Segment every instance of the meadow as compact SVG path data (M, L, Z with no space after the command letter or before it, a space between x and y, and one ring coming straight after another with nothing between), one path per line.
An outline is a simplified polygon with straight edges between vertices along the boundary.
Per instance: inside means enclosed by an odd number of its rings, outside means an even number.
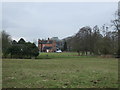
M50 52L52 53L45 53L43 52L41 53L40 54L37 58L40 59L51 59L55 58L53 59L58 58L83 58L83 57L87 58L92 57L96 57L94 56L79 56L77 52L69 52L55 53Z
M117 88L118 86L118 60L114 58L105 58L90 56L77 56L77 53L41 53L39 57L37 57L42 59L3 59L2 64L2 87L5 88Z

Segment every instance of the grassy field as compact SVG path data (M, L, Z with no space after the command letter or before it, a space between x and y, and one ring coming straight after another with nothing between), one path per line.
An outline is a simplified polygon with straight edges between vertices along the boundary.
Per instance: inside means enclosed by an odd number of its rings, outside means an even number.
M56 58L83 58L83 57L87 58L92 57L96 57L94 56L86 56L88 57L84 56L78 56L78 53L76 52L70 52L56 53L45 53L44 52L40 53L40 55L36 58L43 59L49 59L53 58L51 59Z
M2 64L3 64L2 68L3 72L3 82L2 84L3 88L13 88L11 87L18 88L100 88L117 88L118 86L118 81L117 83L118 77L118 60L113 58L103 58L89 57L85 57L73 55L74 54L68 55L63 53L62 52L60 56L56 54L57 56L51 54L51 56L51 57L55 56L54 58L48 59L4 59ZM44 55L42 57L45 55L46 56L45 52ZM49 55L46 57L50 56L50 53ZM62 58L58 58L58 56L60 57ZM68 56L63 56L66 55ZM69 57L71 58L66 58Z

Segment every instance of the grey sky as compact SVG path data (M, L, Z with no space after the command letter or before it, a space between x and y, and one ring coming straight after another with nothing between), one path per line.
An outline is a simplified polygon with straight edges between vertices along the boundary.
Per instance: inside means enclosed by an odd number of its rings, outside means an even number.
M68 2L64 3L60 2L56 3L52 2L46 3L38 2L34 3L34 2L25 3L20 2L22 3L5 2L7 3L3 3L2 12L3 18L2 16L2 21L3 29L7 31L12 37L12 38L17 40L22 37L29 41L37 40L39 38L44 39L50 37L58 37L61 39L75 34L79 29L80 28L84 26L90 26L92 27L96 25L101 26L104 24L108 23L108 25L113 18L114 18L114 14L117 9L117 2L113 2L109 3L103 2L104 3L94 2L85 3L81 2L77 3L78 2L72 3L74 2Z

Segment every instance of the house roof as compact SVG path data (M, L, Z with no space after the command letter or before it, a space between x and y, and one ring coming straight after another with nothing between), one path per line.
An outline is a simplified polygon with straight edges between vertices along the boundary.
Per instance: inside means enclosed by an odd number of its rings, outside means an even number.
M47 41L49 40L41 40L43 41L39 42L39 44L52 44L54 42L51 40Z

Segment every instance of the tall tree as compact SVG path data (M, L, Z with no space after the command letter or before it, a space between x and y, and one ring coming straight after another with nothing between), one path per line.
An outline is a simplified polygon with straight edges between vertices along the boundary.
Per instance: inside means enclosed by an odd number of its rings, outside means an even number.
M67 42L65 40L63 50L66 51L67 51Z
M2 35L2 51L3 57L6 57L7 53L7 49L11 46L11 40L12 42L10 35L3 30L1 33Z
M117 10L115 14L115 19L111 21L113 25L115 28L115 29L118 33L118 49L117 54L118 56L116 57L120 58L120 8L118 8L118 12ZM118 4L118 7L120 7L120 1Z
M91 44L92 51L93 53L98 55L99 53L100 55L100 45L101 47L100 42L102 38L102 35L100 34L100 30L98 26L97 25L93 27L92 40L91 39L92 46Z
M76 35L75 34L76 40L79 42L75 42L79 44L78 45L77 47L81 47L79 49L79 51L82 51L83 55L85 52L86 56L89 51L91 53L92 52L91 47L92 43L91 42L92 39L91 38L92 30L91 32L92 29L88 26L84 27L82 27Z

